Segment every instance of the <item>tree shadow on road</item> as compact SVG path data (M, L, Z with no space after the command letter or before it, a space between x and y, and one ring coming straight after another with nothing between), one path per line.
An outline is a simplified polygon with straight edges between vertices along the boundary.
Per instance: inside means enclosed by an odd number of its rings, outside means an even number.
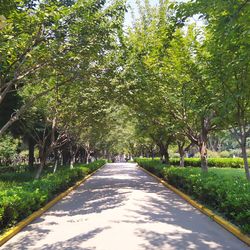
M132 165L119 165L119 167L114 164L105 168L98 172L83 185L62 200L54 206L41 217L35 220L31 225L27 226L19 236L17 241L11 241L2 248L2 250L16 249L21 250L36 249L43 250L48 249L89 250L98 249L98 247L84 247L85 243L94 239L111 228L114 224L119 227L121 225L131 226L135 237L140 240L133 250L145 249L146 250L174 249L178 250L187 249L199 249L197 250L215 249L219 250L226 249L248 249L244 244L240 242L233 236L224 230L218 225L189 205L171 191L165 188L152 177L146 174ZM108 211L115 216L108 220L108 226L98 225L94 228L87 228L89 218L95 218ZM64 238L64 234L68 232L60 232L60 226L65 224L70 226L64 230L71 230L76 225L84 225L84 229L75 228L76 231ZM61 235L60 239L55 243L50 243L46 240L59 230ZM123 212L122 217L116 217L116 209L121 209ZM46 242L37 248L37 242ZM220 239L226 235L227 239ZM121 247L126 250L126 245Z

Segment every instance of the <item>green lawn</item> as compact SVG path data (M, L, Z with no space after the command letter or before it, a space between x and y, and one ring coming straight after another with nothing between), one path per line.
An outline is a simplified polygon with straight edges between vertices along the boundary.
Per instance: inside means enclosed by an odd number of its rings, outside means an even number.
M246 176L245 178L245 170L243 169L224 168L209 168L209 172L216 173L214 174L220 175L226 177L241 177L245 180Z

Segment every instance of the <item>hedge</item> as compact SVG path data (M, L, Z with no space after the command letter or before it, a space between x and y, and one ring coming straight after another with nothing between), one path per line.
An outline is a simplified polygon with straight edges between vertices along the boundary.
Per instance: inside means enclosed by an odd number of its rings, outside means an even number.
M150 160L151 163L146 163L146 160L137 160L138 164L153 173L160 177L163 177L169 183L200 202L216 212L217 212L236 225L245 233L250 234L250 185L245 178L237 176L217 174L213 171L204 174L199 168L193 168L167 167L165 166L160 168L159 162ZM154 163L156 167L153 167Z
M29 182L24 183L22 186L17 186L0 192L0 232L18 222L40 208L57 195L76 183L76 182L97 169L106 163L105 159L93 162L87 165L79 165L73 169L64 169L60 170L54 174L48 174L43 178Z
M163 175L162 169L167 166L166 165L162 163L161 162L161 161L156 159L154 160L149 159L145 158L135 158L134 160L141 166L150 172L154 173L156 175L161 178L165 177Z
M242 158L208 158L208 165L209 167L226 168L244 168L244 163ZM200 158L185 158L185 167L190 166L195 167L199 167L201 166L201 162ZM179 166L180 162L179 158L171 158L170 161L170 165L177 166ZM136 158L136 160L141 160L146 159L148 158ZM159 158L155 158L154 161L159 161ZM249 163L250 165L250 160Z
M242 158L208 158L208 165L209 167L226 168L242 168L244 167L244 163ZM201 166L201 162L200 158L185 158L185 166L199 167ZM170 160L170 165L178 166L179 164L179 159L175 158L174 158Z

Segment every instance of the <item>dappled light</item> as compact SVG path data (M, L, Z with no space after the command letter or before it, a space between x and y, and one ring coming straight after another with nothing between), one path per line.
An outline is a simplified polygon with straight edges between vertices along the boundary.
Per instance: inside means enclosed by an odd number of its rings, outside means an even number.
M83 185L61 201L8 242L1 249L70 249L105 249L109 250L124 249L146 249L150 250L157 249L226 249L247 249L247 247L233 236L210 219L202 214L171 191L167 189L153 178L137 168L135 164L115 164L108 164L108 165L97 173Z
M91 250L177 250L194 249L243 250L250 246L250 67L250 0L29 0L0 0L0 250L44 250L48 249Z

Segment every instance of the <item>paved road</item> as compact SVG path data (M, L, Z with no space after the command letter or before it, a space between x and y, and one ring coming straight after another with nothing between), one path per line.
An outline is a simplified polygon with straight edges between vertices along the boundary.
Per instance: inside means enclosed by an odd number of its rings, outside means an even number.
M198 250L214 249L219 250L223 249L244 250L249 248L236 238L206 216L202 214L172 192L160 184L153 178L137 168L135 164L109 164L97 173L85 183L31 224L0 248L2 250L26 250L30 249L45 250L57 250L61 249L74 250L171 250L200 249Z

